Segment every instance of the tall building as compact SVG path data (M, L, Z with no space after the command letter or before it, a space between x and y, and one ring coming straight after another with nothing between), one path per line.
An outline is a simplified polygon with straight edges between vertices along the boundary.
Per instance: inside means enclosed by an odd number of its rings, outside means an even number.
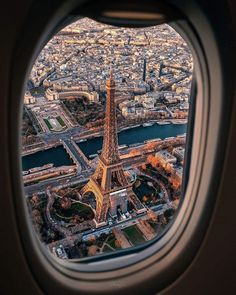
M82 196L87 192L91 192L95 195L96 201L96 207L95 222L97 227L102 226L106 224L108 211L112 217L117 217L118 210L122 213L127 212L127 208L128 200L132 202L135 208L141 212L145 211L145 209L132 190L132 186L128 181L124 173L122 162L120 159L118 151L117 122L116 117L115 94L115 82L113 78L112 71L109 78L106 83L107 98L106 101L106 110L103 145L101 154L99 157L99 161L95 172L91 177L89 181L82 190Z
M158 72L157 77L160 78L162 74L162 70L164 67L163 61L162 60L159 64L159 68Z
M143 69L143 81L146 82L146 58L144 58Z
M25 95L24 96L24 104L28 105L29 104L34 104L36 100L35 101L35 97L33 97L29 91L26 91Z

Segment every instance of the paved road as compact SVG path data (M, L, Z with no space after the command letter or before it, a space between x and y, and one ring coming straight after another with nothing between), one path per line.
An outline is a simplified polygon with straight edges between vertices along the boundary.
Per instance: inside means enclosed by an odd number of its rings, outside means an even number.
M73 155L76 160L79 164L80 166L81 164L82 171L85 170L87 170L91 167L88 164L80 154L76 148L73 143L70 139L67 139L63 141L66 145L70 151Z
M112 231L112 229L116 229L121 230L126 227L137 224L139 220L140 219L145 220L150 218L148 214L146 213L142 213L128 220L125 220L118 223L109 224L100 228L87 230L82 233L74 234L75 235L68 237L70 238L64 238L62 239L47 245L50 249L53 246L57 246L61 244L65 247L71 246L71 237L75 241L80 239L85 240L89 239L90 236L95 235L99 236L103 233L108 233ZM171 201L168 205L168 203L163 205L158 205L151 208L157 215L163 214L166 210L173 207Z
M87 172L83 173L83 175L79 175L69 176L45 180L46 181L41 182L28 186L27 185L24 189L25 193L25 197L28 197L31 193L36 192L44 191L46 190L48 186L52 185L53 187L62 188L77 184L84 183L89 180L89 177L91 173Z
M51 141L57 140L59 141L60 139L63 140L69 139L74 136L80 134L83 130L84 132L84 127L78 126L77 126L70 129L68 129L62 132L56 133L44 133L39 135L41 139L45 141L47 143Z

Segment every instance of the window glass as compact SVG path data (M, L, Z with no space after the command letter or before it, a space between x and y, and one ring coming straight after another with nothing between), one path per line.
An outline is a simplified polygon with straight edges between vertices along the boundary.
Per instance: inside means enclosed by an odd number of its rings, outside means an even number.
M191 52L183 38L168 24L143 28L129 28L115 27L99 23L87 18L83 18L64 28L54 36L42 50L35 62L29 77L24 98L22 128L22 175L26 200L30 219L39 239L52 254L62 259L84 258L119 251L141 245L161 235L176 214L180 201L183 197L181 189L182 185L188 115L193 65Z

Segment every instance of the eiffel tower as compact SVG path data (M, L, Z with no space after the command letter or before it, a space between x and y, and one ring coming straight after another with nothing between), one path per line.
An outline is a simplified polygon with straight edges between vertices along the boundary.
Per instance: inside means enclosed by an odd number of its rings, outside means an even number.
M103 145L102 150L95 173L91 177L89 181L81 191L83 196L86 192L91 192L95 195L96 201L96 207L95 222L97 227L102 226L106 224L108 211L112 217L116 217L118 208L123 213L127 212L127 207L128 199L132 201L140 207L140 209L145 209L132 190L132 184L129 183L124 173L122 162L120 159L118 149L117 124L116 116L115 95L115 82L111 71L109 79L106 82L106 91L107 91L105 120Z

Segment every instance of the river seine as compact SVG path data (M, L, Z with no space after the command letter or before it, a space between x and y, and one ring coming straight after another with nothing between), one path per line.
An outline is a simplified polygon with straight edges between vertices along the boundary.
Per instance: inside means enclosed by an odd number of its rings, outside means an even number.
M122 131L118 135L118 139L119 145L125 144L129 145L137 143L142 143L146 140L157 138L163 139L169 137L174 137L181 134L185 133L187 128L187 124L176 124L162 125L154 124L154 125L146 127L141 126ZM55 167L66 165L70 165L71 161L67 153L63 147L59 146L60 147L53 148L22 157L22 166L23 170L29 170L30 168L42 166L49 163L53 163ZM79 146L86 156L89 157L89 155L96 154L98 150L101 150L102 146L102 137L96 137L88 140L84 142L78 143Z

